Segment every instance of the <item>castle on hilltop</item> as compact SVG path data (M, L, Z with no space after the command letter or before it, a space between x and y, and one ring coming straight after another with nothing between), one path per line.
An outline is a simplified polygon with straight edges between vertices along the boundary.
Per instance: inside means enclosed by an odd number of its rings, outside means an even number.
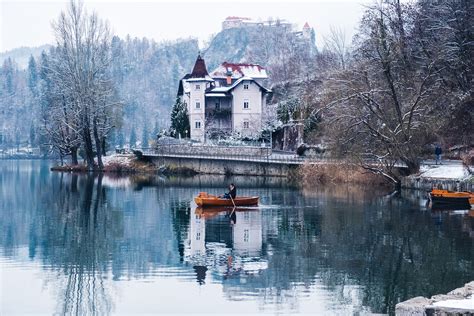
M248 17L228 16L222 23L222 28L223 30L235 28L252 27L280 27L288 29L286 30L291 30L293 26L290 22L282 19L271 20L271 19L264 21L255 21ZM309 40L313 37L314 29L306 22L303 27L301 31L294 32L296 35Z

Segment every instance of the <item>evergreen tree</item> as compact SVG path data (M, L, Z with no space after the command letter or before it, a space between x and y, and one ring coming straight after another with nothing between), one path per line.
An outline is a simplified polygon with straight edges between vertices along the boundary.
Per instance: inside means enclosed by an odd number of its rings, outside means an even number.
M31 147L35 147L36 145L36 130L34 125L33 122L30 126L29 137L29 143Z
M36 97L37 95L37 89L38 75L36 63L34 58L31 54L28 65L28 85L32 94Z
M135 127L132 127L131 131L129 144L130 148L132 148L136 146L137 138L136 132L135 131Z
M118 130L117 133L116 146L120 147L118 148L123 148L125 144L125 137L123 131L124 130Z
M172 136L176 138L180 136L183 137L189 137L190 127L189 119L188 115L187 106L181 101L179 97L178 97L173 107L171 114L171 129L170 131Z
M14 70L14 64L11 58L9 57L4 61L2 69L3 76L5 77L5 90L6 90L8 94L13 94L14 90L13 88L14 84L13 82Z
M152 132L152 138L155 139L156 139L158 135L160 132L160 131L159 127L158 122L155 122L154 128Z
M147 124L146 122L145 122L142 134L142 148L147 148L149 145L149 140L148 142L149 134Z
M115 147L117 142L117 133L116 129L113 129L110 133L108 138L107 140L106 146L110 151L110 147Z

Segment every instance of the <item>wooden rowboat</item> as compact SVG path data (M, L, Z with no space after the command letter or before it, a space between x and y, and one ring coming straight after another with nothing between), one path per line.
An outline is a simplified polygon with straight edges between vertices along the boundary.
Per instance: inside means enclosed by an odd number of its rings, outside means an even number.
M259 196L253 197L236 197L233 201L229 199L220 198L216 196L208 194L205 192L200 192L194 199L197 205L202 206L234 206L234 202L236 206L247 206L258 205Z
M470 192L457 192L437 189L433 189L430 193L430 198L432 205L436 207L449 206L454 206L467 209L471 208L471 205L474 204L474 193Z

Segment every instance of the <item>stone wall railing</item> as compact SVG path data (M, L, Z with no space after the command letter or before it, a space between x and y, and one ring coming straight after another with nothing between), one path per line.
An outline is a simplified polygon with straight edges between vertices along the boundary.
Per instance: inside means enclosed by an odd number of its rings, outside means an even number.
M193 155L200 156L205 155L228 156L233 156L231 155L240 156L265 157L271 156L272 151L270 148L266 147L232 146L220 146L198 145L158 145L157 147L153 148L153 152L163 154L170 154Z

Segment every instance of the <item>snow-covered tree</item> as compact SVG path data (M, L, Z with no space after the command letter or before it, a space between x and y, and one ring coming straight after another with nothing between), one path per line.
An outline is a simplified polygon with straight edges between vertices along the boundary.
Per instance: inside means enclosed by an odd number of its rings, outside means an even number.
M176 100L171 112L171 126L170 131L172 136L177 138L178 137L189 137L190 127L187 106L181 101L179 97Z
M73 156L73 163L77 162L76 156L78 147L82 146L86 162L89 169L95 169L94 155L96 155L99 170L103 168L102 157L105 138L112 128L115 109L118 104L115 100L114 88L110 75L110 68L111 56L110 52L111 34L107 24L98 18L96 14L88 14L81 3L72 0L66 11L61 13L58 19L53 25L57 45L52 54L49 68L50 78L53 88L50 92L50 98L53 102L50 106L49 126L47 130L50 137L65 153Z

